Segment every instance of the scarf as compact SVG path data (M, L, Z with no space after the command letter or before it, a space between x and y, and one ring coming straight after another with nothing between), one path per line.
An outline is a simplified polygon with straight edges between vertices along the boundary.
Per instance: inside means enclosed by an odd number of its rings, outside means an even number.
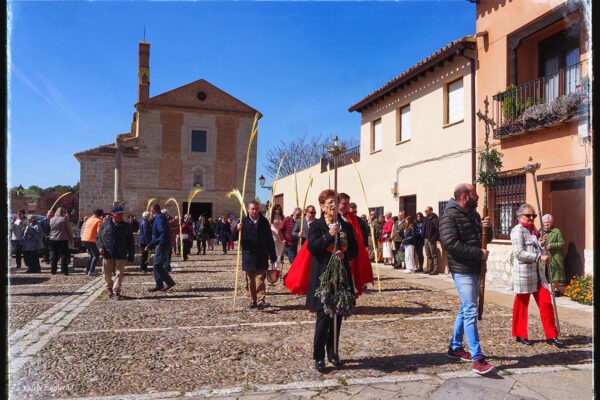
M519 221L519 223L529 230L529 231L532 235L537 237L538 235L538 233L534 225L526 223L526 222Z

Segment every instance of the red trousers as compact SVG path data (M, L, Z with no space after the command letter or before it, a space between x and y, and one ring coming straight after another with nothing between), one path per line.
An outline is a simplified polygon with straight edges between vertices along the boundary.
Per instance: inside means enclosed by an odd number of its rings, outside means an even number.
M554 312L550 294L541 284L538 291L532 294L538 306L546 339L554 338L558 336L554 316ZM515 300L513 310L513 320L512 335L524 338L528 338L527 330L528 324L528 307L530 298L530 293L524 294L517 294Z

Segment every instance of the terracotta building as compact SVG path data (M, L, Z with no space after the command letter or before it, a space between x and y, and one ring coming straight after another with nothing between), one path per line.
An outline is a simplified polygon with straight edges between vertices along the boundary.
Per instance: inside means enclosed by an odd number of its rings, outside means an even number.
M226 194L234 188L242 188L246 155L256 110L202 79L150 98L149 61L149 42L139 42L138 100L129 132L117 135L115 142L74 154L80 163L80 216L91 214L95 208L111 209L117 191L117 198L124 200L127 213L135 214L139 219L150 198L158 198L162 206L168 198L176 198L182 208L182 215L186 210L189 193L197 187L205 190L194 197L190 212L197 218L202 212L209 216L239 213L239 206L234 199L228 199ZM246 189L246 201L255 198L256 154L256 140L251 151ZM171 215L177 215L177 208L172 203L169 207ZM121 149L117 151L118 142Z
M491 246L488 267L506 278L511 274L509 230L516 224L515 209L525 201L537 208L534 184L538 190L543 214L553 214L555 224L562 232L566 242L563 255L580 262L579 272L593 272L592 164L591 129L590 121L591 39L588 35L589 23L582 2L561 1L515 2L501 0L477 1L476 10L476 28L478 59L477 82L477 107L483 111L485 98L489 100L490 117L494 123L490 130L490 143L503 153L500 185L490 193L491 216L493 220L495 238ZM534 183L533 176L524 169L531 157L540 166ZM478 121L478 146L483 147L485 136L485 124ZM535 222L539 226L541 215ZM479 191L483 197L483 187Z

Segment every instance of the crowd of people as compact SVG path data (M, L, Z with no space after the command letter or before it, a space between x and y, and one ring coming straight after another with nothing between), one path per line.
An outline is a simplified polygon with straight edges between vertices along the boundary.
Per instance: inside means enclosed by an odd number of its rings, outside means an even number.
M154 250L153 272L156 285L148 292L167 291L176 284L170 275L172 254L179 254L187 261L196 241L198 255L203 255L221 242L223 254L233 249L236 241L241 242L242 268L246 275L246 286L251 310L267 308L265 278L267 270L280 267L286 258L290 265L283 284L293 293L306 294L306 307L316 313L313 353L316 369L323 372L325 355L334 367L342 365L335 344L339 340L342 318L333 318L325 303L328 298L321 293L322 275L334 254L342 264L348 286L336 290L347 290L350 297L360 297L367 283L373 282L371 261L377 260L410 274L420 272L438 275L438 242L445 249L449 271L461 300L447 351L448 358L473 362L473 372L485 374L492 370L480 346L477 325L482 260L488 260L489 251L482 248L483 231L487 230L486 239L493 239L490 217L482 218L477 212L478 196L474 185L459 184L439 218L430 206L413 216L400 211L396 217L389 212L379 216L374 212L358 217L356 205L347 194L326 190L318 196L320 215L317 219L317 207L310 205L304 209L296 208L286 218L280 205L274 203L269 216L262 216L257 202L251 201L242 220L224 215L218 220L202 215L195 221L188 213L181 222L156 204L142 214L141 224L131 214L125 222L123 208L116 204L106 217L100 208L81 222L81 239L90 256L86 271L89 276L96 276L95 267L101 257L108 296L120 301L125 264L134 260L135 248L133 232L138 232L138 243L141 250L140 271L148 272L149 251ZM561 348L551 295L560 296L559 286L565 279L562 252L565 242L551 215L542 216L543 228L540 232L534 225L537 215L530 204L522 204L516 212L518 222L511 230L512 251L514 256L513 277L514 299L512 333L518 343L532 345L527 336L529 299L532 294L539 307L547 343ZM51 265L51 274L56 274L60 260L62 274L68 275L69 243L73 241L73 232L66 209L59 207L40 223L34 215L25 216L24 210L19 210L10 222L11 248L20 269L22 255L29 272L40 272L39 253ZM350 303L343 312L346 317L355 303ZM544 265L549 266L551 276L546 276ZM468 344L468 352L464 349L463 340ZM333 210L338 203L338 216Z

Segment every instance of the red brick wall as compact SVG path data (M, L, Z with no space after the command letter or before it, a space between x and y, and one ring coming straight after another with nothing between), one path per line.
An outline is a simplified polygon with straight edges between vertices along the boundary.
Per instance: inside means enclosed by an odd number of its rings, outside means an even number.
M183 113L163 111L161 113L162 135L162 150L161 157L159 161L159 188L164 189L182 189L182 172L181 147L181 131L183 123Z
M228 191L237 187L237 133L239 125L239 118L226 116L216 116L217 140L217 150L214 174L214 190L226 190Z

